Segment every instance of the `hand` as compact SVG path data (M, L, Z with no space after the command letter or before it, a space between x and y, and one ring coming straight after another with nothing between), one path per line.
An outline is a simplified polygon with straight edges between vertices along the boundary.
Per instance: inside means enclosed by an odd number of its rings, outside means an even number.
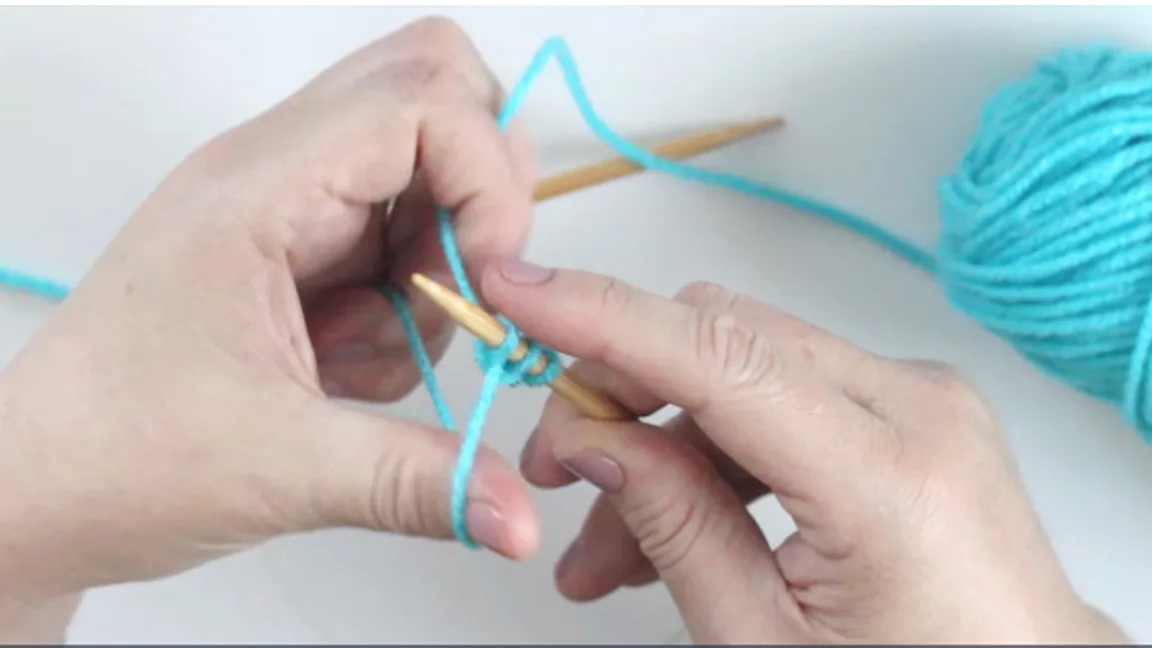
M703 643L974 643L1123 642L1123 634L1076 597L1032 508L990 410L969 384L942 364L885 360L754 300L708 284L692 284L669 301L608 278L580 272L552 272L508 262L484 272L482 290L490 303L537 341L583 359L572 370L643 418L670 404L682 411L661 427L638 422L606 423L582 418L565 399L552 398L523 456L522 471L532 484L555 489L582 478L603 490L577 539L556 569L559 588L571 599L592 601L618 588L662 580L672 594L695 641ZM794 521L798 530L773 551L745 506L771 492Z
M404 282L413 270L446 275L434 219L434 205L455 212L459 242L469 269L490 258L518 254L527 236L531 210L532 162L523 136L500 134L495 123L502 92L462 30L444 19L419 21L357 52L266 113L226 133L193 154L147 199L81 284L7 370L0 384L0 594L29 605L96 585L166 576L285 533L343 525L437 538L450 538L449 490L458 439L446 431L341 405L322 391L372 401L393 401L415 388L420 378L400 323L376 286L388 281ZM526 486L516 471L493 452L479 456L468 515L475 540L512 559L526 558L537 548L537 518ZM412 309L434 358L442 355L452 332L440 309L413 295Z

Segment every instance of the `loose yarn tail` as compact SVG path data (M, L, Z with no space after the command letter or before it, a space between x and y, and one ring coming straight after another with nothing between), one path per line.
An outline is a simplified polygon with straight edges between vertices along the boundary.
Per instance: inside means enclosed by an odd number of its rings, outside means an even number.
M843 209L731 174L710 171L659 157L627 141L614 132L594 110L567 45L561 37L546 40L514 88L496 122L505 130L551 59L558 63L568 90L589 130L621 156L646 169L804 211L857 233L941 281L952 305L1006 340L1043 372L1085 393L1119 407L1133 427L1152 442L1152 182L1152 54L1130 53L1104 46L1062 52L1038 66L1036 74L1005 87L986 107L977 137L955 174L940 183L942 230L936 256L881 227ZM546 386L562 371L558 353L528 340L528 356L514 363L510 359L523 334L505 319L509 338L496 349L477 341L475 358L485 377L480 396L465 427L460 455L452 476L452 521L457 538L467 547L478 548L469 536L465 515L469 482L488 412L500 386ZM400 318L442 426L457 429L402 290L394 286L380 286ZM452 225L452 214L440 209L437 216L441 244L460 293L474 304L478 300L465 272ZM70 290L56 281L0 267L0 285L61 302ZM528 372L542 356L548 359L548 371L535 377Z
M71 287L47 277L5 267L0 267L0 285L14 291L23 292L39 297L48 301L58 303L64 301L71 292Z

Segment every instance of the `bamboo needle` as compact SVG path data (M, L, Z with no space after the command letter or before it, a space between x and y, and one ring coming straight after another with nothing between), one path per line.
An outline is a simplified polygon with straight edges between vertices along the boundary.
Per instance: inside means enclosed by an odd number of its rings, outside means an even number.
M654 154L667 159L680 160L699 155L737 142L781 124L783 120L779 117L769 117L753 121L723 127L694 134L659 145L652 150ZM639 172L644 169L624 158L613 158L590 166L558 174L540 181L534 189L534 202L541 202Z
M457 323L487 344L497 346L503 343L507 336L507 330L496 318L458 294L421 274L412 274L412 283L433 301L447 312ZM632 414L605 396L589 388L565 371L549 385L552 390L569 400L585 415L599 420L625 420L635 418ZM512 361L522 359L528 352L528 345L522 340L511 356ZM542 357L530 371L534 376L542 373L547 366L548 360Z

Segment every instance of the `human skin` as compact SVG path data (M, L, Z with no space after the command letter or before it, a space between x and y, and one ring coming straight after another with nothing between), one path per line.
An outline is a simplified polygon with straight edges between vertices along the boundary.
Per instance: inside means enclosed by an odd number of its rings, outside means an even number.
M503 93L463 29L449 20L432 18L416 22L350 55L265 113L224 133L194 152L146 199L80 284L0 376L0 619L0 638L10 642L59 641L80 593L95 586L161 578L285 534L332 527L353 527L439 539L451 539L449 474L458 450L457 436L440 428L350 406L332 396L375 402L393 402L417 387L420 377L393 307L375 288L386 282L403 286L414 270L442 277L447 271L435 231L434 206L451 208L464 261L472 273L490 258L518 255L529 231L534 170L528 143L517 126L502 134L495 124ZM538 543L538 520L527 485L509 462L487 449L479 455L469 494L468 527L476 542L515 561L533 555ZM441 357L453 333L446 315L415 293L410 304L433 357Z
M572 600L596 600L623 586L640 586L658 580L671 591L693 639L700 643L849 643L929 645L943 643L1126 643L1120 628L1083 602L1070 585L1032 507L992 411L971 384L953 368L934 362L885 359L754 299L705 282L690 284L669 300L612 278L579 271L553 271L513 261L488 268L481 284L490 303L538 341L581 359L572 371L643 418L669 405L681 410L665 425L590 420L564 399L552 396L522 459L522 472L538 487L559 488L581 479L602 489L579 536L556 567L559 589ZM745 507L770 493L793 519L798 530L773 550Z
M666 300L604 276L539 269L516 260L528 234L534 169L525 138L494 127L502 93L465 33L448 20L419 21L355 53L267 112L209 142L181 164L141 206L75 291L0 377L0 642L60 643L82 593L91 587L168 576L288 533L347 526L440 539L451 538L449 476L459 446L456 436L435 427L346 406L333 396L387 403L408 394L420 381L401 326L377 286L404 283L412 271L445 275L433 224L435 205L453 210L463 255L486 300L540 341L583 359L573 370L641 416L670 403L684 410L666 426L588 421L561 399L551 398L522 462L523 475L537 487L562 487L582 478L605 491L557 573L560 590L573 600L596 600L620 586L661 582L671 591L694 639L707 643L792 643L1121 642L1124 637L1073 592L1032 510L991 412L970 385L945 366L883 359L749 298L699 283ZM484 449L470 485L468 523L475 540L513 561L530 557L538 546L539 525L526 482L504 459ZM770 492L797 521L797 534L772 551L744 507ZM434 357L442 355L453 330L440 310L413 293L415 317Z

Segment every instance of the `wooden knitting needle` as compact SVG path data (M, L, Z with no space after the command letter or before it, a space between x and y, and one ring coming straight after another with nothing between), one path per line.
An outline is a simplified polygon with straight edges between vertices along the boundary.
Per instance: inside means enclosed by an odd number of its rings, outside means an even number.
M412 274L412 283L433 301L447 312L456 322L487 344L495 347L503 343L507 335L507 329L496 318L458 294L421 274ZM626 420L636 418L633 414L603 395L598 393L580 382L565 371L549 385L552 390L569 400L585 415L599 420ZM523 358L528 352L528 345L522 340L510 357L514 361ZM547 366L548 360L542 356L529 373L539 375Z
M781 124L784 120L779 117L770 117L749 122L727 126L691 135L659 145L652 150L654 154L667 159L680 160L703 154L747 138ZM623 158L614 158L586 167L563 173L544 179L537 184L534 191L534 201L541 202L639 172L643 168Z

